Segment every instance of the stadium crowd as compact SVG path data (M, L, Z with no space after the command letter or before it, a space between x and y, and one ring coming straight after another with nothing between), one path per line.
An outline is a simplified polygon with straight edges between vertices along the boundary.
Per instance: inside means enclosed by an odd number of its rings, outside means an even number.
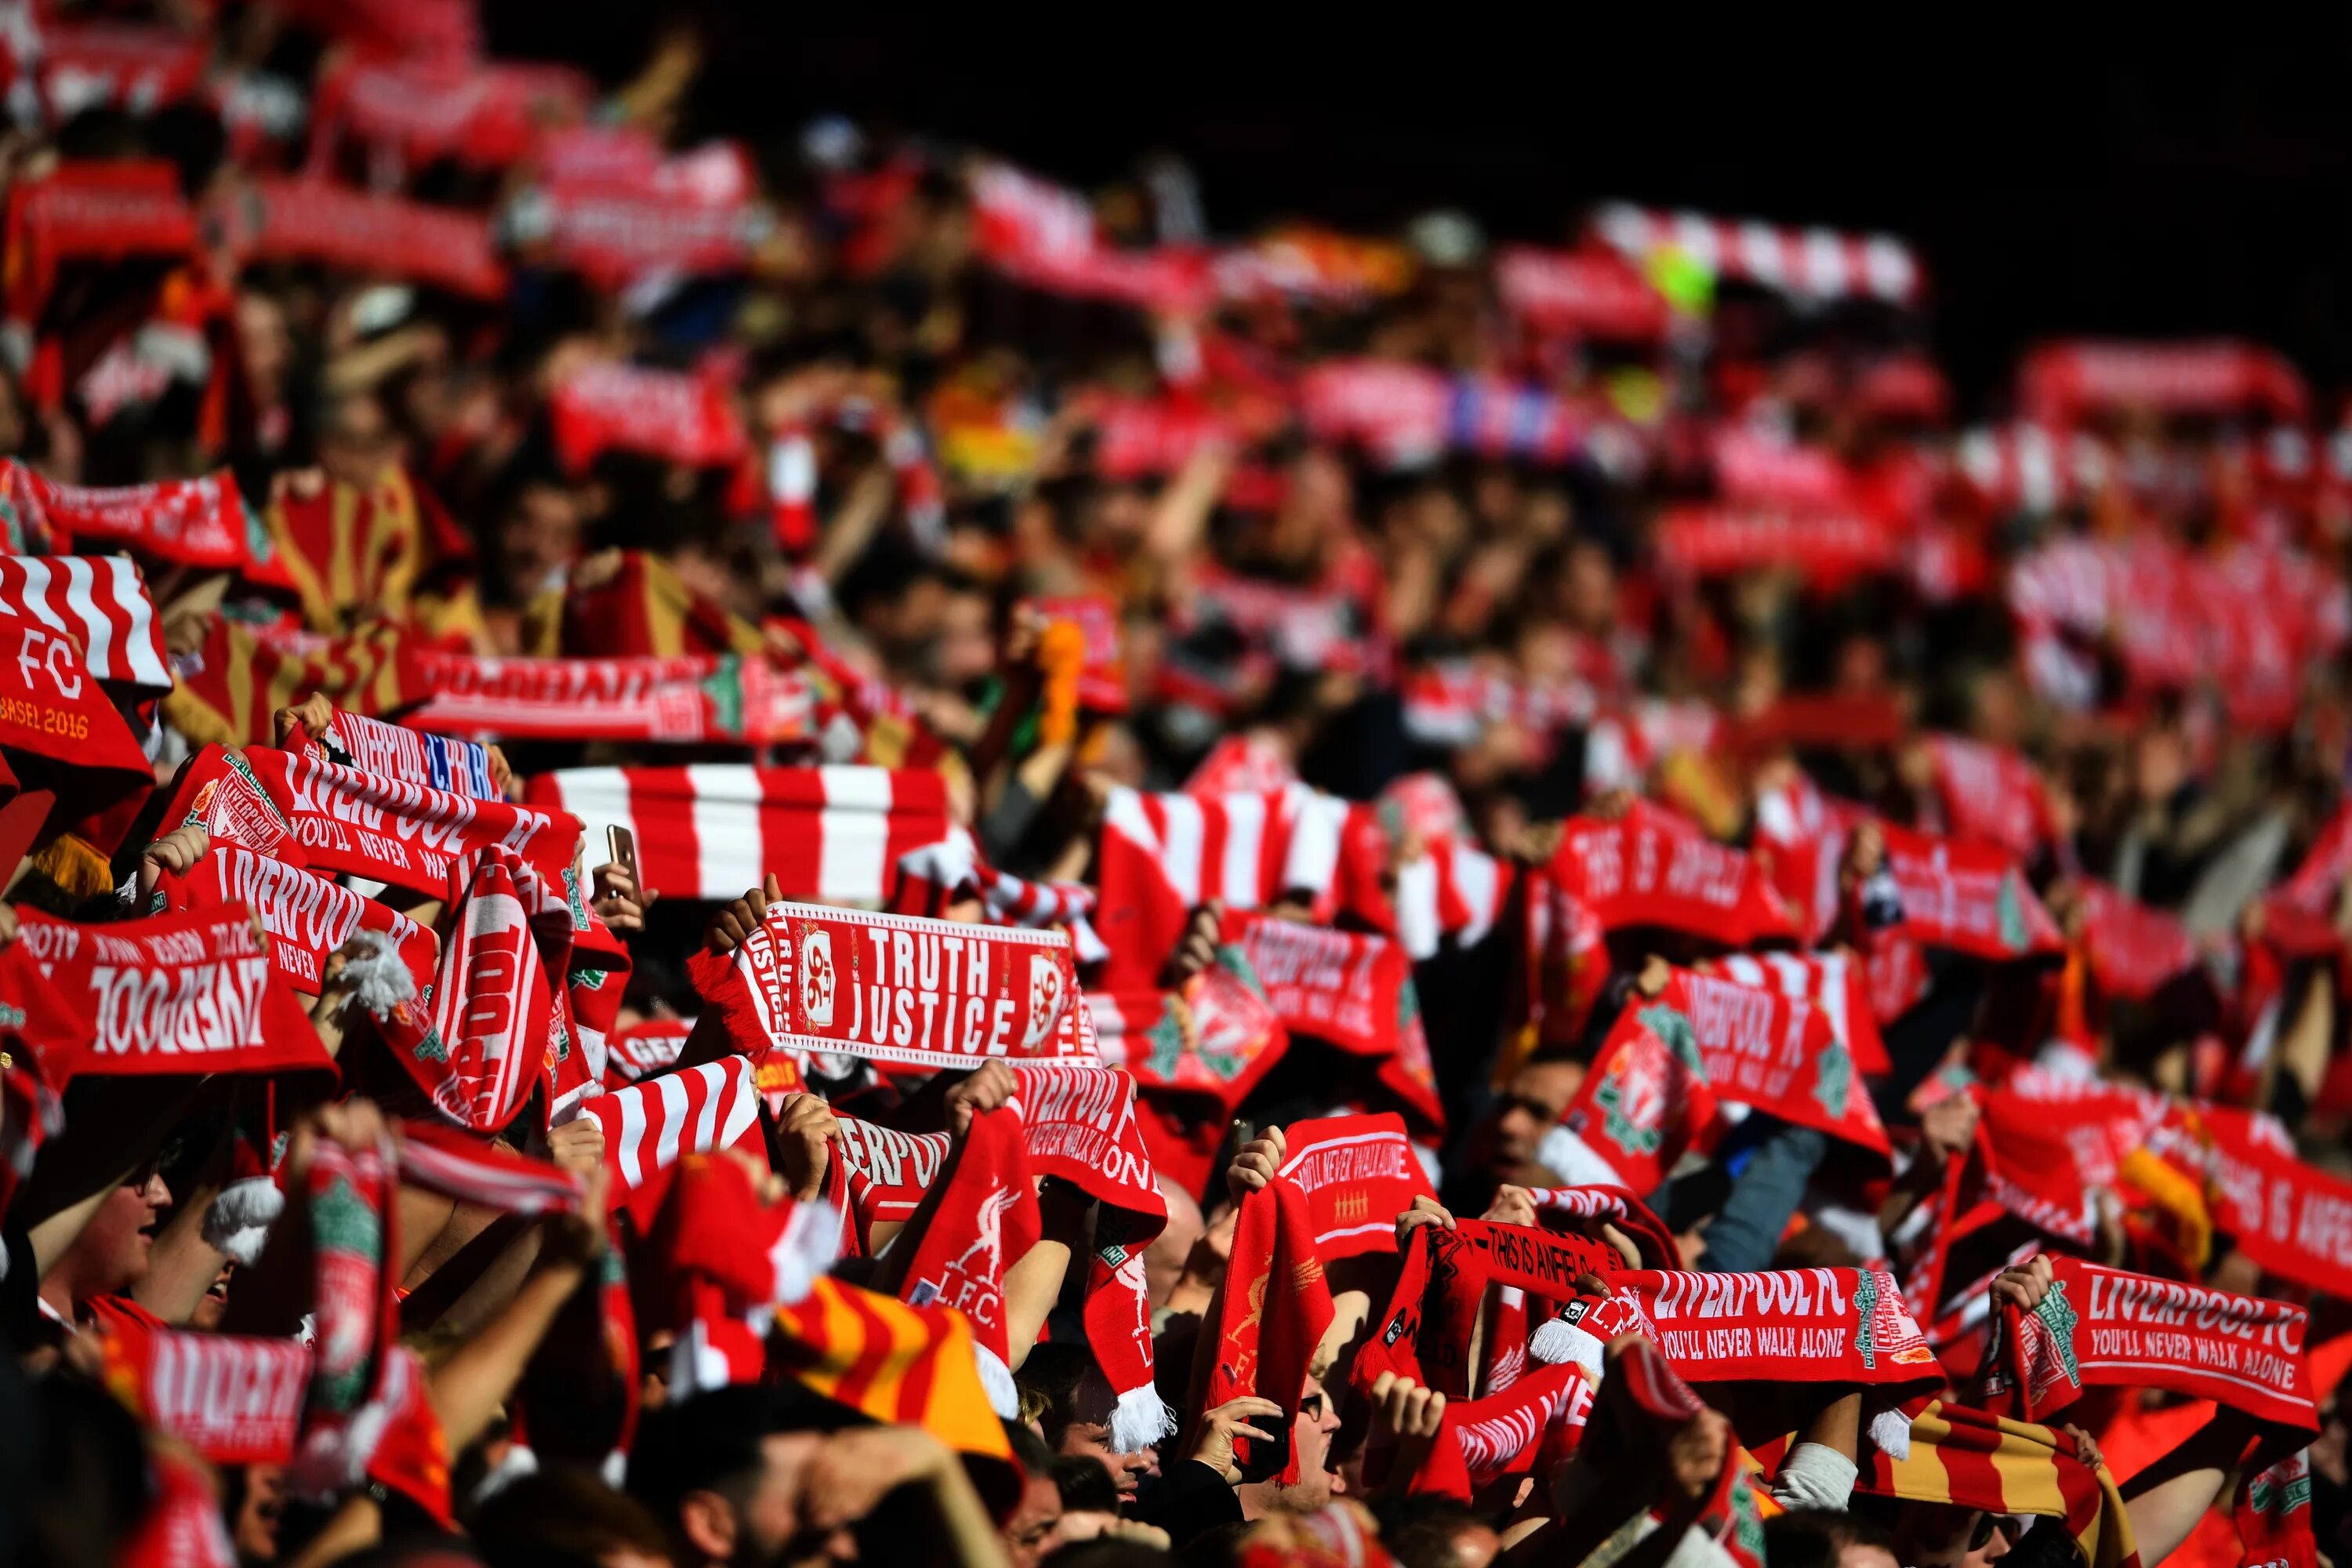
M1361 1564L1723 1568L2311 1568L2352 1550L2339 1383L2352 1353L2352 432L2279 352L2244 342L2041 343L1966 425L1927 348L1935 279L1900 238L1603 205L1556 246L1498 243L1454 210L1373 237L1299 223L1217 238L1191 172L1165 156L1087 195L981 151L824 116L714 137L696 111L704 37L665 26L629 80L488 55L473 0L9 0L1 5L0 524L0 1563L87 1564Z

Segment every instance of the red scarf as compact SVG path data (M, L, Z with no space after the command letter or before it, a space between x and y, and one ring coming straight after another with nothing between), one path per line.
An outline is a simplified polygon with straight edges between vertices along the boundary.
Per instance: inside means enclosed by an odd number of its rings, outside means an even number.
M623 1088L675 1066L694 1026L693 1019L656 1018L644 1020L614 1030L607 1034L604 1082L608 1089Z
M2318 1427L2316 1395L2305 1351L2310 1315L2300 1307L2104 1268L2070 1258L2058 1258L2050 1291L2031 1315L2004 1307L1999 1341L1988 1359L1988 1394L2009 1395L2012 1415L2045 1421L2092 1385L2145 1386L2214 1400L2266 1422L2314 1433Z
M2311 1515L2311 1481L2307 1449L2290 1454L2242 1483L2233 1503L2233 1521L2241 1545L2240 1568L2316 1568L2318 1558Z
M2029 861L2052 837L2050 809L2040 775L2026 759L2003 748L1940 733L1925 739L1932 765L1934 792L1945 823L1953 837L1991 844Z
M2176 917L2129 899L2104 884L2082 879L2074 884L2084 908L2084 945L2100 991L2110 997L2144 1001L2170 980L2198 966L2202 959L2194 938Z
M952 1142L947 1131L914 1134L845 1116L838 1118L842 1134L834 1147L839 1157L828 1176L829 1185L836 1182L856 1255L871 1257L877 1252L871 1227L877 1222L902 1224L913 1214L946 1163Z
M1679 987L1709 1086L1717 1101L1748 1105L1793 1124L1815 1129L1887 1161L1890 1152L1887 1137L1850 1053L1834 1035L1825 1011L1786 993L1678 970L1664 1002Z
M488 750L480 744L427 732L412 714L406 727L338 710L332 714L323 733L305 748L330 762L402 783L459 795L475 801L501 802L504 796L493 780Z
M725 653L613 658L495 658L435 649L415 658L415 679L429 695L423 706L404 715L404 722L422 729L501 737L654 742L691 744L727 741L762 744L810 740L815 732L814 694L808 678L770 658Z
M710 377L599 361L583 367L557 386L549 403L556 449L568 472L583 473L602 452L614 447L640 452L690 468L725 468L740 461L747 449L747 437L726 384Z
M96 812L133 793L142 795L153 786L153 770L131 731L87 667L77 642L61 628L46 626L34 617L11 616L0 626L0 755L26 789L53 787L76 808L76 815Z
M141 921L83 927L20 909L20 943L40 963L49 982L79 1019L84 1047L61 1076L138 1076L220 1072L335 1071L304 1009L273 972L265 942L245 906L229 901L215 910L162 915Z
M734 142L715 142L667 158L641 134L585 126L559 133L541 159L541 179L533 190L531 238L544 237L554 258L601 289L617 291L643 275L686 276L739 270L749 258L762 228L762 217L751 205L753 184L748 158Z
M1675 574L1711 576L1793 566L1816 587L1832 588L1859 574L1894 572L1906 561L1905 540L1883 519L1865 510L1791 510L1685 504L1668 509L1657 522L1656 545L1661 563Z
M1105 1065L1124 1067L1147 1092L1207 1097L1227 1119L1286 1048L1289 1036L1248 973L1220 959L1173 991L1147 988L1119 992L1087 992L1085 998Z
M1228 915L1223 926L1226 939L1237 942L1276 1015L1293 1036L1319 1038L1344 1051L1376 1062L1376 1084L1425 1133L1443 1134L1444 1121L1409 959L1401 944L1384 936L1351 934L1263 916Z
M1979 1142L1983 1196L2020 1219L2080 1247L2091 1246L2097 1229L2090 1188L2114 1186L2127 1152L2147 1142L2165 1117L2162 1097L2102 1083L2077 1083L2031 1068L2013 1075L2004 1088L1980 1096L1983 1112Z
M1828 1019L1833 1037L1850 1052L1854 1068L1864 1076L1886 1076L1893 1072L1873 1010L1863 963L1842 950L1799 954L1787 952L1739 953L1701 962L1696 970L1749 985L1773 989L1811 1003Z
M1529 1194L1547 1223L1556 1221L1580 1231L1588 1228L1597 1240L1600 1224L1612 1224L1636 1244L1643 1268L1680 1268L1679 1244L1662 1220L1635 1194L1624 1187L1589 1184L1549 1189L1533 1189Z
M211 1334L152 1328L127 1314L110 1315L101 1345L106 1385L144 1425L184 1443L215 1464L283 1463L292 1458L312 1365L312 1352L294 1340Z
M2063 953L2064 942L2051 917L2008 851L1990 845L1962 843L1882 823L1887 851L1887 868L1899 889L1905 916L1899 931L1920 942L1999 962Z
M1578 1281L1587 1276L1612 1277L1620 1268L1615 1253L1602 1243L1529 1227L1465 1219L1450 1228L1433 1224L1417 1226L1411 1236L1391 1304L1377 1322L1374 1336L1360 1348L1350 1379L1367 1392L1381 1371L1395 1373L1457 1398L1471 1393L1470 1342L1483 1294L1489 1285L1517 1289L1530 1296L1566 1303L1581 1294Z
M1166 1200L1158 1188L1136 1109L1134 1080L1122 1071L1073 1063L1031 1063L1015 1066L1016 1108L1023 1113L1028 1158L1037 1173L1070 1181L1100 1204L1084 1289L1083 1321L1089 1344L1117 1398L1110 1440L1117 1451L1130 1452L1163 1438L1174 1424L1153 1384L1149 1300L1142 1254L1166 1224Z
M1385 938L1348 933L1265 916L1229 913L1223 926L1224 941L1238 943L1276 1015L1291 1034L1320 1039L1351 1054L1381 1058L1397 1050L1402 1003L1411 984L1410 965L1401 947Z
M474 1131L497 1132L509 1124L535 1086L547 1083L551 1109L562 1089L556 1068L572 1055L562 991L550 978L565 970L572 931L570 908L524 863L498 847L488 847L467 864L453 862L444 887L443 947L428 996L395 1002L375 1018L385 1045L441 1113Z
M1063 933L933 921L780 902L730 955L696 952L688 964L698 991L723 1016L731 1041L756 1057L774 1047L838 1052L928 1069L972 1066L984 1059L1095 1058L1090 1016L1076 992L1069 939Z
M1580 1039L1611 968L1604 928L1589 905L1546 868L1534 868L1526 877L1520 938L1526 984L1522 1023L1538 1043L1553 1046L1573 1045Z
M1372 1252L1395 1253L1394 1220L1420 1196L1434 1196L1428 1176L1406 1138L1403 1121L1394 1112L1328 1118L1297 1122L1286 1130L1286 1160L1278 1173L1304 1197L1316 1249L1325 1262Z
M1014 1064L1015 1093L1011 1107L1022 1113L1024 1155L1034 1174L1068 1180L1098 1202L1094 1252L1088 1257L1082 1314L1087 1340L1118 1400L1111 1426L1113 1445L1125 1453L1161 1441L1171 1419L1151 1381L1150 1312L1142 1252L1166 1225L1166 1208L1143 1138L1132 1079L1114 1069L1072 1063ZM908 1134L843 1117L838 1182L861 1250L870 1253L872 1226L877 1220L905 1220L933 1184L950 1150L948 1133Z
M1359 1349L1350 1377L1367 1395L1381 1372L1391 1372L1449 1395L1444 1425L1410 1489L1443 1492L1466 1500L1473 1489L1501 1475L1522 1473L1532 1468L1547 1439L1568 1423L1580 1423L1591 1405L1591 1384L1581 1368L1563 1362L1497 1382L1498 1392L1474 1402L1468 1351L1483 1297L1490 1285L1563 1302L1577 1297L1580 1277L1607 1274L1616 1267L1613 1252L1584 1238L1478 1221L1460 1221L1452 1230L1432 1223L1413 1230L1390 1306L1375 1322L1375 1334Z
M311 178L260 180L214 204L209 212L225 231L225 243L243 259L318 261L335 267L415 280L474 299L497 301L506 291L506 275L494 252L488 220L477 213L441 208Z
M433 933L402 914L301 868L299 859L270 858L223 837L184 877L167 874L158 883L170 909L212 910L234 904L255 910L269 936L268 953L274 968L294 992L317 996L327 959L360 931L375 931L389 942L418 993L432 981L438 947ZM227 809L226 790L214 795L214 809ZM299 852L288 843L279 853L299 858Z
M835 1258L837 1230L824 1205L762 1203L742 1162L697 1153L682 1159L646 1233L649 1295L668 1304L668 1323L677 1330L669 1390L674 1399L702 1389L761 1381L765 1372L765 1342L776 1308L800 1302Z
M316 870L375 879L430 898L446 894L455 870L470 871L482 851L495 847L519 855L548 885L566 886L581 838L581 824L572 814L482 800L267 747L249 746L241 752L241 768L225 748L208 746L184 769L166 821L184 821L204 787L231 771L250 776L290 828L307 864ZM270 844L246 843L245 847L270 854Z
M132 162L60 162L42 180L15 182L7 196L5 244L8 255L6 315L29 327L38 316L63 263L93 258L119 262L131 256L193 257L197 238L195 218L181 193L177 170L168 161L146 160Z
M1637 802L1615 822L1571 818L1559 847L1545 868L1610 931L1629 927L1655 927L1682 931L1733 948L1746 948L1765 938L1795 938L1797 931L1785 907L1760 867L1748 855L1708 839L1695 825L1645 802Z
M2211 1173L2219 1196L2215 1216L2263 1268L2308 1288L2340 1296L2352 1295L2352 1184L2297 1161L2275 1121L2237 1109L2208 1106L2198 1109Z
M1240 1205L1216 1323L1217 1352L1200 1408L1213 1409L1244 1394L1269 1399L1282 1409L1268 1424L1282 1436L1261 1451L1254 1439L1234 1438L1234 1457L1245 1480L1271 1479L1295 1485L1300 1468L1293 1435L1307 1368L1334 1312L1307 1198L1290 1180L1278 1176L1265 1187L1248 1194Z
M1710 1151L1724 1127L1699 1051L1685 973L1678 971L1659 997L1631 996L1603 1042L1576 1095L1562 1114L1561 1124L1620 1176L1622 1185L1637 1193L1654 1193L1686 1150Z
M222 1521L215 1483L202 1464L186 1455L161 1448L151 1452L148 1468L152 1478L152 1497L142 1518L119 1546L117 1563L123 1568L236 1568L237 1555Z
M1878 1269L1806 1268L1740 1274L1708 1274L1645 1270L1618 1273L1611 1279L1621 1300L1638 1305L1651 1324L1650 1335L1681 1375L1693 1381L1821 1382L1883 1386L1940 1382L1944 1375L1890 1273Z
M1000 1415L1011 1419L1018 1415L1018 1399L1010 1368L1003 1271L1038 1242L1041 1218L1024 1150L1024 1130L1019 1114L1001 1109L976 1117L963 1143L955 1150L945 1178L947 1184L909 1261L900 1298L917 1308L938 1303L961 1311L971 1321L981 1377Z

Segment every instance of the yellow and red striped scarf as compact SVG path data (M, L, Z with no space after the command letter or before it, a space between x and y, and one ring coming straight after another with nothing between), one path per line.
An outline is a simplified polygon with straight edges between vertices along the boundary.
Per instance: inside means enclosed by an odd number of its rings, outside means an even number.
M194 744L275 745L274 712L313 692L324 693L341 711L373 717L420 700L424 693L410 687L403 656L408 631L388 624L373 624L338 639L264 632L215 616L201 651L202 668L182 676L176 688L162 700L163 717Z
M958 1311L942 1306L917 1307L822 1276L801 1302L776 1310L777 1334L771 1342L769 1367L788 1373L814 1392L883 1422L917 1426L955 1450L1010 1461L1011 1449L980 1379L969 1321Z
M2044 1426L2028 1424L1935 1399L1911 1420L1909 1456L1900 1459L1874 1450L1856 1489L1878 1495L2063 1521L2086 1568L2139 1568L2136 1540L2116 1484L2105 1469L2094 1469L2076 1457L2073 1438Z
M308 497L287 492L273 499L266 514L273 542L294 584L305 624L314 631L340 634L368 615L415 620L430 636L457 635L474 641L482 623L471 584L453 580L470 566L471 544L434 499L397 466L392 466L375 484L363 489L332 480Z

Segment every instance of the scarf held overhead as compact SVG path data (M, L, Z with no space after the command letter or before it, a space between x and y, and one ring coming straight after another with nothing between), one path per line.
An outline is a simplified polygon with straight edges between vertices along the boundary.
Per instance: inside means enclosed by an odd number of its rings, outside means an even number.
M883 1062L929 1068L976 1065L982 1059L1058 1058L1094 1060L1091 1020L1076 989L1069 940L1065 934L866 913L813 905L775 903L731 954L696 953L688 963L697 988L726 1019L730 1038L757 1057L772 1047L844 1052Z
M2304 1308L2055 1258L2052 1288L2031 1314L2006 1306L2001 1315L2000 1342L1988 1359L1988 1392L2009 1394L2025 1418L2044 1418L2078 1398L2085 1385L2147 1386L2216 1401L2267 1422L2315 1432L2318 1423L2315 1388L2305 1352L2310 1316Z

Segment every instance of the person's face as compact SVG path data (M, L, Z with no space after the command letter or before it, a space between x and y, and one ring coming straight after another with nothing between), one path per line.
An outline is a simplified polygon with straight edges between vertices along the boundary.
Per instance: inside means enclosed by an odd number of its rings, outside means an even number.
M190 1319L191 1326L202 1331L214 1331L217 1330L225 1315L230 1279L234 1265L225 1265L195 1308Z
M2007 1539L2000 1531L1989 1528L1987 1518L1980 1510L1964 1510L1931 1504L1923 1504L1906 1509L1905 1528L1897 1537L1917 1542L1902 1553L1902 1561L1913 1568L1981 1568L2008 1551Z
M376 484L397 456L397 439L381 405L373 397L352 400L337 411L332 425L320 441L320 464L334 480L362 489Z
M1028 1477L1018 1507L1001 1532L1012 1568L1034 1568L1057 1542L1056 1530L1063 1515L1058 1492L1050 1474Z
M688 1543L705 1559L745 1568L781 1568L782 1564L821 1563L836 1559L839 1539L811 1540L803 1530L803 1480L810 1463L826 1440L822 1433L773 1433L761 1439L761 1466L739 1501L714 1491L690 1492L680 1503L680 1524Z
M244 1497L232 1527L232 1541L240 1562L273 1562L277 1560L278 1522L284 1501L283 1466L257 1463L247 1466Z
M1840 1553L1838 1568L1899 1568L1896 1559L1889 1550L1882 1546L1855 1543L1845 1546Z
M1516 1180L1534 1159L1541 1140L1559 1119L1581 1083L1583 1073L1578 1063L1549 1062L1527 1065L1515 1074L1495 1112L1486 1173L1498 1180Z
M932 679L942 688L958 691L988 676L995 668L995 649L990 628L990 609L987 600L978 594L960 593L942 596L929 651Z
M1567 562L1566 606L1569 617L1579 628L1589 632L1605 630L1613 624L1616 609L1616 586L1613 565L1605 551L1597 545L1584 544L1572 549Z
M159 1212L171 1203L170 1192L160 1174L150 1174L142 1180L119 1185L104 1201L76 1247L87 1247L93 1268L90 1276L98 1295L127 1289L146 1276Z
M240 296L236 305L236 322L240 350L249 377L256 385L276 389L285 373L291 355L284 312L277 301L263 296L248 294Z
M519 593L528 595L546 586L552 576L572 563L580 555L584 524L579 509L571 494L551 486L538 485L524 491L501 533L500 542L508 576Z
M1098 1371L1090 1371L1079 1386L1073 1418L1065 1430L1057 1453L1092 1457L1104 1466L1122 1499L1135 1494L1143 1478L1157 1471L1157 1447L1148 1446L1139 1450L1121 1452L1110 1446L1109 1426L1116 1398Z
M1336 1403L1318 1380L1309 1375L1305 1381L1299 1412L1293 1427L1299 1475L1296 1484L1268 1488L1268 1505L1284 1511L1310 1512L1324 1506L1346 1489L1344 1481L1328 1468L1332 1440L1341 1423Z
M1968 1553L1963 1560L1964 1568L1983 1568L2007 1555L2011 1549L2010 1536L2003 1529L1993 1527L1988 1518L1981 1516L1972 1528Z

